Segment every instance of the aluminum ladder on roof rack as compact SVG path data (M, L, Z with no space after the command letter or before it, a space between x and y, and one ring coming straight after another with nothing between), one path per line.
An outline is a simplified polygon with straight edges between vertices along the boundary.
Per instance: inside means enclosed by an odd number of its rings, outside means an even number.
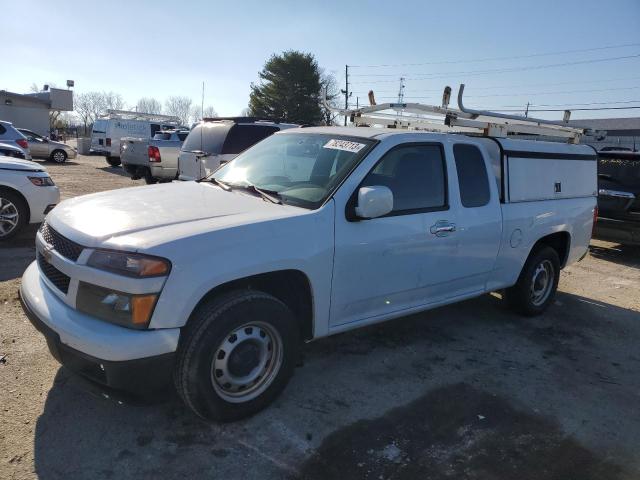
M459 109L449 108L450 87L445 88L442 107L417 103L387 103L359 108L355 110L337 109L330 106L325 102L325 106L335 112L350 118L352 123L357 126L381 125L390 128L401 128L430 131L463 133L496 137L506 137L511 134L536 135L566 139L570 143L578 143L583 135L593 133L587 129L570 126L564 123L526 117L503 114L489 111L475 110L464 107L462 99L465 85L461 83L458 94L458 103ZM397 113L384 113L390 109Z
M103 117L117 118L131 120L144 120L160 122L171 123L180 123L180 119L175 116L147 113L131 111L108 109L107 114Z

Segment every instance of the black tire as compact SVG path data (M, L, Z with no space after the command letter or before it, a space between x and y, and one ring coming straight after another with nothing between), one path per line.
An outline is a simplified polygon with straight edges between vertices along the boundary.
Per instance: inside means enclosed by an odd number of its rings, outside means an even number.
M511 309L525 316L534 316L542 314L553 301L557 290L560 272L560 261L556 250L547 246L542 246L535 249L530 255L523 268L516 284L505 291L505 298ZM544 278L547 282L542 288Z
M148 184L153 184L158 183L158 180L152 176L150 169L146 168L144 174L144 179L147 185Z
M106 160L109 165L113 167L119 166L121 164L121 160L119 157L115 157L109 156L110 157L106 157Z
M24 227L28 220L28 208L24 199L18 194L9 190L0 188L0 241L8 240L18 234ZM11 225L14 220L16 225ZM17 214L17 219L13 216Z
M67 154L64 150L59 149L53 151L50 156L50 160L54 162L59 164L64 163L67 159L68 155Z
M194 314L182 333L178 349L174 378L176 389L183 400L196 414L205 419L219 421L233 421L253 415L271 403L288 383L299 357L300 337L298 325L291 310L281 301L270 295L256 290L239 290L223 294L204 303ZM248 397L230 399L223 386L217 383L221 370L217 369L217 363L225 354L224 350L230 341L237 342L237 337L233 339L235 333L253 331L249 326L260 324L256 331L263 335L261 328L270 329L272 335L279 335L278 340L273 340L266 356L270 355L271 361L265 360L265 368L271 368L270 373L263 373L261 366L248 367L250 374L257 373L256 385L232 394ZM251 348L249 340L242 340L232 347L225 361L230 375L233 354L240 345ZM241 358L236 363L245 361L243 368L247 367L247 358L241 356L247 352L240 351Z

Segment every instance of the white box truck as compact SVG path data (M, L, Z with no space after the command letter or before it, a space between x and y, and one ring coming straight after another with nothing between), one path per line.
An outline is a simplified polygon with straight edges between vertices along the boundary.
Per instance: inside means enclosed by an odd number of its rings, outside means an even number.
M173 116L116 110L108 110L106 115L96 119L93 125L91 137L91 153L104 156L108 164L112 166L120 166L120 140L124 137L133 137L147 139L153 138L156 133L162 130L176 129L180 123L178 118Z

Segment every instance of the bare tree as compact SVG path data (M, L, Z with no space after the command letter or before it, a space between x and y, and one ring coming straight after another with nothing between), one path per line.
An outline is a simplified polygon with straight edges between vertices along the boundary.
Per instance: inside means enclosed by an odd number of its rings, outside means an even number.
M160 114L162 111L162 106L160 102L154 98L148 97L144 97L139 99L136 106L136 110L139 112L155 114Z
M210 118L217 117L218 115L215 109L212 105L211 105L204 107L204 118Z
M122 96L120 94L111 91L102 93L104 106L105 109L121 110L125 108L126 106Z
M253 115L252 111L249 107L245 107L245 108L241 110L240 115L241 116L245 117L249 117Z
M105 109L104 97L102 93L93 91L95 92L88 92L76 94L74 100L74 104L75 110L83 124L85 133L86 133L88 125L92 124L95 120Z
M180 122L184 125L188 124L192 113L191 104L192 106L192 101L189 97L179 96L172 96L168 97L165 103L165 112L166 114L175 116L179 118Z
M205 107L203 113L201 110L201 106L193 105L191 108L191 117L190 119L192 123L198 122L204 118L212 118L218 116L216 111L214 107L210 105Z
M322 72L321 77L322 94L321 98L326 98L326 101L329 106L338 108L337 99L340 92L335 76L331 73L326 73ZM322 102L321 107L323 119L326 125L335 125L336 120L339 115L334 113Z

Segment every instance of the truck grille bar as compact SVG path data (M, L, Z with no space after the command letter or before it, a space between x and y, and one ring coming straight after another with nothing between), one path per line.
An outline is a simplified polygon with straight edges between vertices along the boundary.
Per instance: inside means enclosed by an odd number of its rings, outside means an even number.
M57 288L64 293L68 293L69 285L70 281L70 277L66 275L60 271L52 265L48 263L40 253L37 254L37 259L40 269L47 279Z
M45 241L55 249L59 253L63 256L75 262L80 255L84 247L66 238L51 227L44 221L40 229L40 231Z

